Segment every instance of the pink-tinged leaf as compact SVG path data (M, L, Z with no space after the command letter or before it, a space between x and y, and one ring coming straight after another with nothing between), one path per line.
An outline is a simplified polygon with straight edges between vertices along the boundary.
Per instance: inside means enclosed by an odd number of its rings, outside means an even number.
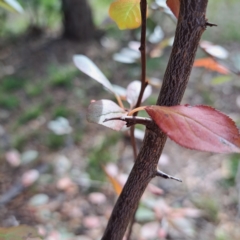
M30 186L37 181L40 175L39 171L35 170L36 169L33 169L29 170L23 174L21 180L22 184L26 187Z
M168 6L176 17L177 19L179 14L180 8L180 0L167 0L167 2L166 2Z
M127 94L126 96L127 100L131 107L132 108L136 105L141 88L141 82L137 80L135 80L128 85L127 90ZM145 100L151 95L152 91L152 87L149 85L148 85L145 90L143 95L142 102Z
M80 70L87 75L91 77L100 83L106 88L113 93L114 93L114 90L110 82L105 76L93 62L87 57L83 55L75 55L73 58L74 63L79 70Z
M160 106L149 106L145 108L147 112L158 126L168 135L168 137L180 145L187 148L203 151L222 153L240 152L240 134L238 129L232 119L220 112L208 106L184 106L181 105L177 106L168 107Z
M127 113L124 109L120 108L117 104L112 101L108 100L100 100L91 103L88 109L87 116L87 120L90 122L97 123L118 131L122 129L124 127L125 123L125 122L120 120L116 120L108 121L104 122L104 120L111 118L121 117L125 115L127 115Z
M115 93L120 97L122 98L120 99L125 99L126 97L126 89L118 85L113 84L113 86L112 84Z

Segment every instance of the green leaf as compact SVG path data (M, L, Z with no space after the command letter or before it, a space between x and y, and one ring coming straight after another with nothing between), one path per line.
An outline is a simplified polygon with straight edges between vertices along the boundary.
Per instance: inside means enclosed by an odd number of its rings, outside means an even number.
M17 1L13 0L0 0L0 7L2 7L10 11L15 12L21 13L23 12L23 8L21 6Z

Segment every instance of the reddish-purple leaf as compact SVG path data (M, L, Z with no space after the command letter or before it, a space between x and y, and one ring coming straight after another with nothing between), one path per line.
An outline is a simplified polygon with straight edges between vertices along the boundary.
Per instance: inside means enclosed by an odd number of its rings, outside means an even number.
M220 112L208 106L180 106L165 107L163 106L149 106L145 108L147 112L156 123L168 136L171 139L180 145L188 148L197 150L221 153L240 152L240 133L232 119Z
M88 109L87 116L87 121L95 123L100 124L118 131L122 129L125 125L125 122L120 120L116 120L108 121L104 122L104 120L111 118L121 117L125 115L127 115L127 113L124 109L120 108L117 104L110 100L100 100L91 103Z
M180 0L167 0L167 2L166 2L168 6L176 17L177 18L178 18L180 7Z

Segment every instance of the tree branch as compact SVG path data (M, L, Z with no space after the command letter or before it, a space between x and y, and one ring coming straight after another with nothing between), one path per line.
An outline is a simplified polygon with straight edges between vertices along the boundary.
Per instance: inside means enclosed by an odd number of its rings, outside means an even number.
M181 0L180 12L172 51L164 77L162 87L157 101L157 105L171 106L179 104L182 98L187 85L193 64L197 48L202 34L207 26L207 22L205 16L207 4L208 0ZM129 222L135 212L141 197L151 179L155 177L158 162L167 138L167 137L153 122L147 126L144 141L128 179L116 203L106 229L102 238L102 240L122 240Z

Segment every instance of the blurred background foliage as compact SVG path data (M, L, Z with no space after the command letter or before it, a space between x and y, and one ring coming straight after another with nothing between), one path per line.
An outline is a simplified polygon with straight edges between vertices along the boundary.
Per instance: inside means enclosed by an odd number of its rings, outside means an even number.
M90 4L96 33L91 41L68 40L63 34L64 30L62 4L61 0L18 0L25 11L21 14L12 13L0 8L0 194L0 206L6 194L15 189L15 194L10 196L0 209L0 226L6 227L22 224L38 226L49 239L83 239L96 239L101 235L116 197L102 166L107 164L121 183L132 166L132 152L129 137L86 122L86 109L92 99L113 98L102 87L80 72L72 63L72 56L77 53L86 54L98 65L101 70L113 83L126 88L129 82L140 78L139 55L129 49L129 42L139 40L140 30L120 31L108 17L108 8L112 0L95 0L81 1ZM181 148L169 141L160 160L161 169L184 180L182 185L169 181L157 180L153 183L158 187L158 191L147 191L138 213L138 220L134 234L135 239L154 239L146 228L153 232L157 224L161 223L161 231L167 239L175 239L180 236L184 239L224 240L233 239L240 240L239 225L240 200L239 187L240 178L239 155L212 155L208 153L199 153ZM196 104L209 104L230 115L240 127L240 87L239 76L231 71L224 75L217 71L211 71L206 68L194 68L183 103ZM222 46L228 51L229 57L219 61L235 72L240 69L240 41L239 18L240 0L210 0L207 15L209 22L217 23L218 27L208 28L203 35L203 39ZM155 50L156 57L148 57L147 68L147 75L154 78L152 82L156 89L146 103L154 105L171 49L170 43L175 29L175 21L164 12L152 9L148 21L148 40L159 24L163 35L157 43L148 42L150 50ZM206 52L198 50L197 58L206 57ZM125 53L129 65L115 60L123 59ZM188 208L193 208L204 212L187 212ZM162 209L166 210L165 214L158 213ZM28 170L36 170L35 175ZM193 218L194 213L197 219Z

